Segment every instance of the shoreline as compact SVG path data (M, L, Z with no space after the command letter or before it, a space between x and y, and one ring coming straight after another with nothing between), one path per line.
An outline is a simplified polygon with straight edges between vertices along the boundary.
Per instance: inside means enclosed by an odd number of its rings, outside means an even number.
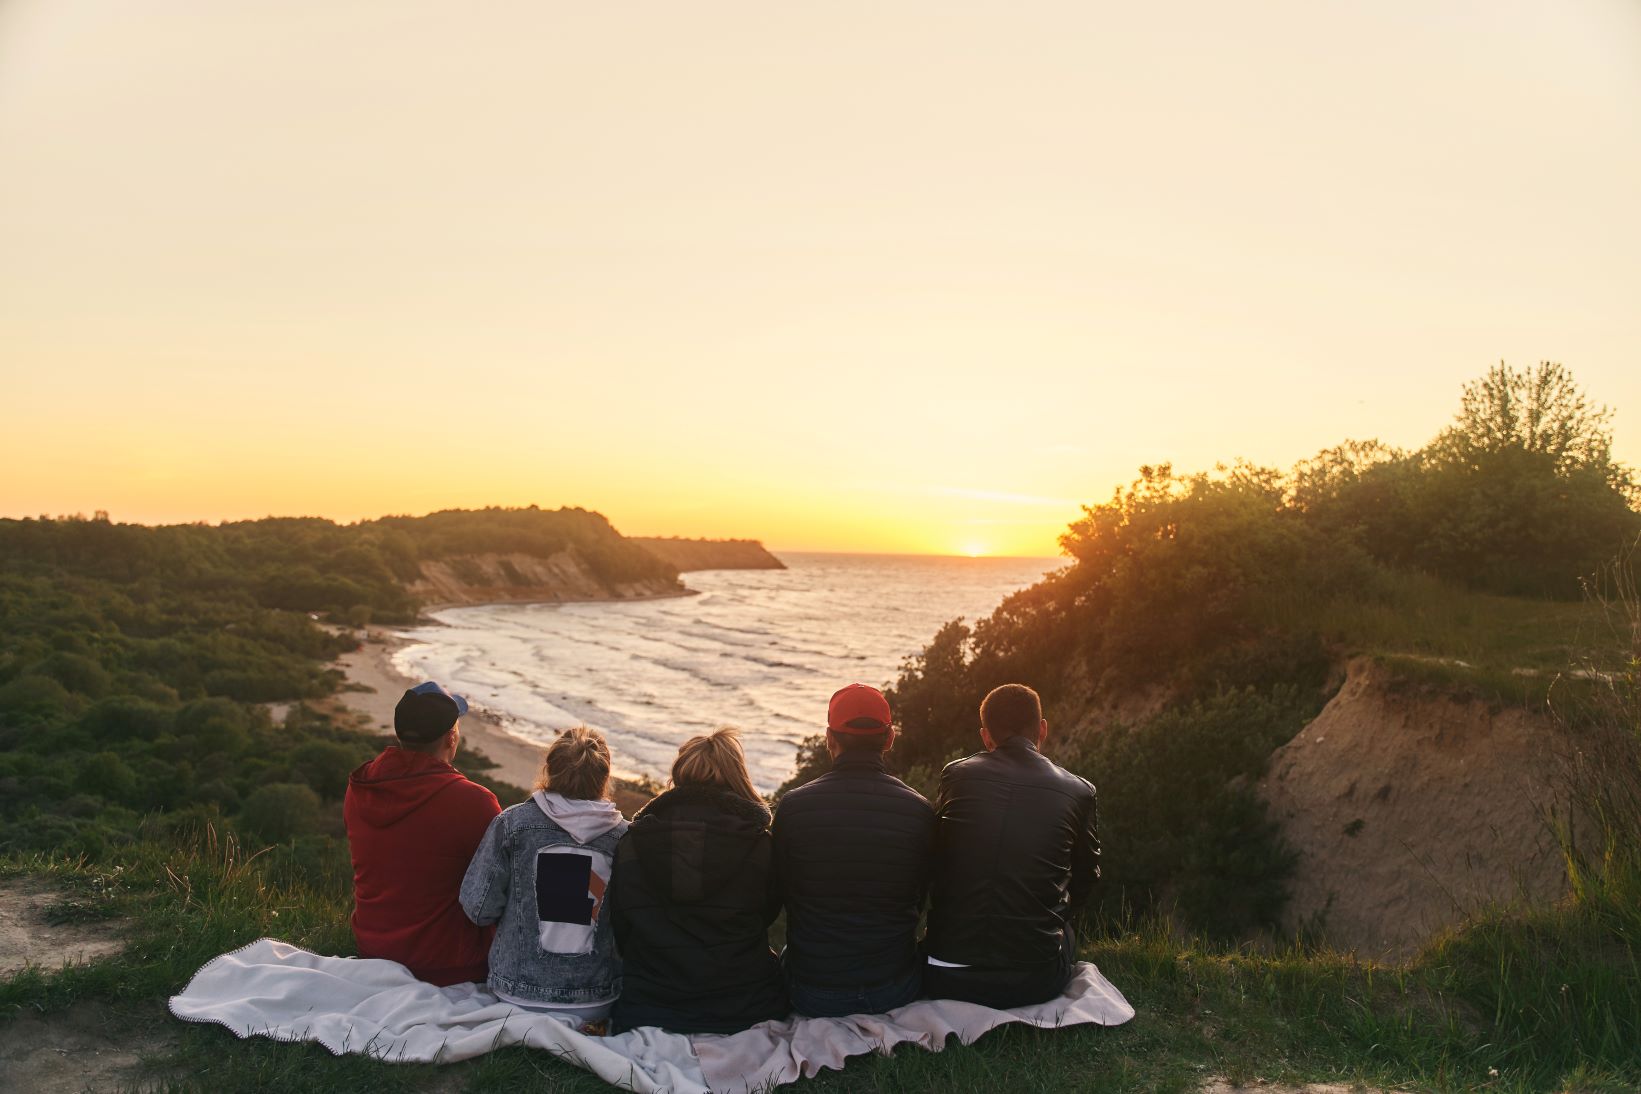
M420 682L404 675L392 664L392 654L412 641L396 630L370 625L358 649L343 654L331 664L343 673L348 683L330 699L381 734L392 736L394 707L405 690ZM461 720L462 745L494 764L481 773L529 791L539 774L545 746L511 733L492 712L475 706ZM629 816L654 796L638 782L612 773L610 796L625 815Z
M593 603L632 603L701 595L699 590L684 587L673 591L616 597L606 596L555 596L548 598L495 599L430 603L418 608L419 626L423 617L429 616L434 612L458 608L503 605L547 605ZM426 619L427 625L438 625L438 620Z

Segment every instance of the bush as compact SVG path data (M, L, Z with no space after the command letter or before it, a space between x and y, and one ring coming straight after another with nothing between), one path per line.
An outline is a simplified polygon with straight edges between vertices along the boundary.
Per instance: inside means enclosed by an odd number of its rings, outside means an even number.
M991 681L971 669L970 642L973 632L960 618L944 625L922 653L907 659L895 684L885 692L901 732L890 760L899 771L918 764L933 765L975 738L979 704ZM808 740L799 750L799 768L804 771L825 756L823 739L817 755ZM1022 678L1019 682L1040 683Z
M101 859L112 850L131 841L130 830L121 827L118 816L113 824L102 819L40 814L0 828L0 850L17 853L43 853L70 858Z
M183 707L178 713L176 720L177 733L201 753L237 753L245 748L249 740L249 719L243 706L219 697L198 700Z
M38 665L35 670L42 675L55 679L70 691L92 698L98 698L108 693L112 683L111 675L96 660L79 653L59 651L51 655Z
M258 788L246 798L238 818L240 826L250 835L266 843L281 843L316 832L319 828L321 804L316 792L306 785L290 783L272 783Z
M291 757L291 765L293 773L327 800L338 800L344 795L350 773L369 756L368 752L338 742L317 740L304 743L294 750Z
M104 700L94 705L80 720L80 727L98 741L152 741L169 731L172 725L171 712L158 704L141 699L122 696Z
M103 752L92 756L83 762L75 779L75 786L85 793L95 795L110 802L123 803L133 802L138 795L138 779L135 772L117 753Z
M0 687L0 715L9 724L25 724L53 720L72 710L78 704L60 682L50 677L26 673Z
M303 698L309 692L308 679L303 675L279 667L260 670L215 670L205 674L204 689L212 695L226 697L246 702L273 702Z
M1354 442L1325 452L1295 470L1295 503L1317 524L1349 534L1377 559L1394 566L1417 569L1468 587L1506 595L1579 597L1583 582L1635 536L1641 522L1632 505L1637 491L1631 471L1611 458L1610 411L1590 404L1564 367L1548 362L1521 371L1502 364L1464 388L1461 408L1452 425L1418 453L1401 453L1370 442Z
M221 779L214 779L199 785L195 792L196 801L204 805L215 805L222 813L231 813L237 811L240 805L240 796L231 784Z
M1286 899L1285 885L1295 862L1261 800L1248 788L1274 749L1291 738L1317 710L1317 701L1286 688L1265 695L1249 688L1165 712L1134 727L1113 726L1092 734L1068 760L1069 767L1093 781L1099 793L1102 845L1101 905L1111 915L1175 906L1188 927L1221 939L1276 926Z

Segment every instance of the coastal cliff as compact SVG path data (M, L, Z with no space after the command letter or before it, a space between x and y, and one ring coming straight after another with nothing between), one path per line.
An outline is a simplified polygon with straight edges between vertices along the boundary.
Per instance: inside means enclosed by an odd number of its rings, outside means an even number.
M427 609L467 604L507 602L557 602L651 597L682 594L685 590L677 577L660 574L617 580L602 575L576 547L572 546L544 557L517 552L493 552L459 555L420 562L420 576L406 587Z
M629 541L649 551L681 572L720 569L786 569L785 564L767 550L760 541L749 539L690 539L671 537L628 537Z
M1542 810L1557 798L1556 756L1565 751L1562 727L1538 711L1420 689L1367 656L1351 660L1344 685L1313 721L1276 752L1258 788L1297 858L1284 920L1290 930L1308 929L1333 945L1375 958L1406 959L1430 936L1493 904L1548 906L1567 891L1565 859Z

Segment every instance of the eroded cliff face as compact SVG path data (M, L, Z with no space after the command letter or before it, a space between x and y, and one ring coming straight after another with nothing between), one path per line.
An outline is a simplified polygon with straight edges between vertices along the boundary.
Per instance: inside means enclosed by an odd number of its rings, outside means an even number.
M1344 685L1318 716L1294 739L1275 752L1259 788L1300 857L1286 917L1289 929L1321 927L1321 938L1367 957L1404 958L1433 934L1489 903L1547 904L1562 896L1568 883L1560 851L1543 818L1556 799L1564 732L1548 718L1520 709L1495 710L1485 702L1429 693L1399 684L1389 671L1366 657L1351 662Z
M555 602L629 598L680 594L685 591L680 581L671 577L658 577L636 581L614 582L603 579L572 546L545 558L517 553L480 553L422 562L420 579L408 585L409 591L423 601L424 609L466 604L506 602Z
M629 541L646 549L682 572L717 569L786 569L785 564L768 551L759 540L742 539L717 540L650 537L628 537Z

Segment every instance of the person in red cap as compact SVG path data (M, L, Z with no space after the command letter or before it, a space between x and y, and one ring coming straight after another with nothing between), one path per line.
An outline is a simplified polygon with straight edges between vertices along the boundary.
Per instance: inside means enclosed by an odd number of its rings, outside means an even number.
M800 1014L817 1018L887 1012L917 999L923 982L916 934L930 881L935 814L921 794L887 772L884 758L896 739L890 706L880 690L856 682L834 693L828 706L826 744L834 764L828 773L783 795L773 821L774 852L787 918L787 945L782 957L793 1007Z
M351 920L360 956L398 961L420 979L440 986L486 979L493 927L475 925L464 913L458 899L463 877L490 823L501 811L493 792L470 781L452 766L460 740L459 718L468 711L465 699L430 681L406 691L394 710L397 743L351 773L344 802L344 817L354 871L355 909Z

